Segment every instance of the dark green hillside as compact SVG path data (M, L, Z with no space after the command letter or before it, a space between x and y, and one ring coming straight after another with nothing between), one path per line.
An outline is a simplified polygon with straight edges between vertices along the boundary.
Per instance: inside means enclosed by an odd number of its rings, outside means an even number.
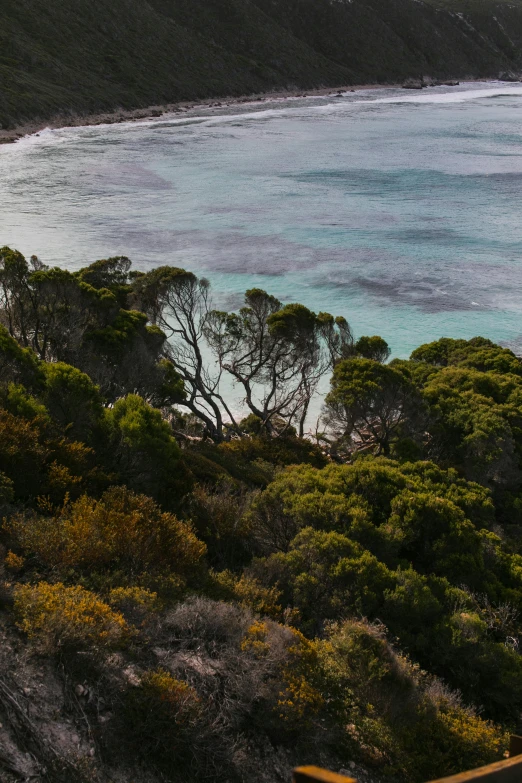
M402 0L383 0L319 3L314 0L290 0L284 3L275 3L271 0L257 0L259 6L263 8L295 35L332 60L355 71L361 79L381 81L403 78L419 73L442 77L473 75L477 77L497 75L501 63L515 63L520 60L522 40L522 9L521 5L466 3L466 19L458 15L465 8L459 2L421 3Z
M410 0L355 0L335 3L324 0L116 0L3 0L0 6L0 124L7 128L18 122L48 118L56 113L91 112L218 96L247 94L264 90L329 86L370 81L392 82L423 73L437 77L496 76L501 72L522 67L522 5L460 0L450 8L447 0L429 4Z
M71 2L34 0L6 0L0 8L0 121L5 125L10 122L48 116L55 112L108 110L118 106L128 108L169 101L198 98L227 93L247 93L267 85L284 84L284 72L277 71L261 76L258 62L244 59L210 39L203 41L197 34L183 27L149 4L130 0L95 1L75 0ZM296 68L303 74L303 81L319 81L324 72L331 81L346 78L346 74L298 42L292 49L286 34L286 45Z

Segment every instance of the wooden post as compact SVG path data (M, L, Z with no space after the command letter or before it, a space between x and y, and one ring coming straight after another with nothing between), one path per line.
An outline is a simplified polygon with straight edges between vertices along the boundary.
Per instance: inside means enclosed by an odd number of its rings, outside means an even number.
M517 756L522 754L522 736L515 735L511 735L510 738L509 753L509 757Z
M314 766L304 766L294 769L293 776L293 783L357 783L354 779Z

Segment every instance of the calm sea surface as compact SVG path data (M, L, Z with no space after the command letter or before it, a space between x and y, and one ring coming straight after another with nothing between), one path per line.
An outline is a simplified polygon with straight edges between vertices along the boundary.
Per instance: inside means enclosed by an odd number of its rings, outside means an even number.
M522 85L476 83L454 88L433 88L416 93L390 89L351 92L342 97L310 98L229 108L216 113L195 110L154 121L51 131L0 148L0 241L52 264L74 269L103 257L125 253L142 269L162 264L183 266L211 279L217 305L235 308L241 304L241 295L248 287L262 287L281 298L346 316L357 334L381 334L390 343L394 355L407 356L415 346L444 335L469 338L479 333L522 351Z

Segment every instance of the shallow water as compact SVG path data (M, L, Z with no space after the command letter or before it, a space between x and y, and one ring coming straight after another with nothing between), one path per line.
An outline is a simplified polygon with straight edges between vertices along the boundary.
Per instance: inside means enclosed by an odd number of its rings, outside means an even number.
M0 148L0 241L51 263L75 269L98 258L121 254L129 255L138 269L166 263L183 266L210 278L219 306L237 307L246 288L260 286L283 299L346 316L357 334L380 334L389 341L394 355L407 356L415 346L443 335L468 338L478 333L522 350L522 85L472 84L454 88L431 88L418 93L389 89L351 92L342 97L311 98L236 107L216 113L195 110L154 121L51 131Z

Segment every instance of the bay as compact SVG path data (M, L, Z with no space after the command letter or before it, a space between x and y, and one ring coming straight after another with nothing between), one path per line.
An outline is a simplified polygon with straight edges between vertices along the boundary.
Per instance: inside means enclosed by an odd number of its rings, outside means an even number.
M200 109L135 123L50 130L0 148L0 243L40 257L45 263L76 269L104 256L128 255L139 270L165 264L179 265L210 278L217 306L233 309L241 305L243 291L256 285L285 301L299 301L316 310L347 316L356 334L381 334L390 344L393 355L406 357L419 344L445 336L468 338L480 334L522 351L522 84L472 83L413 92L399 89L358 90L335 96L282 100L217 109Z

